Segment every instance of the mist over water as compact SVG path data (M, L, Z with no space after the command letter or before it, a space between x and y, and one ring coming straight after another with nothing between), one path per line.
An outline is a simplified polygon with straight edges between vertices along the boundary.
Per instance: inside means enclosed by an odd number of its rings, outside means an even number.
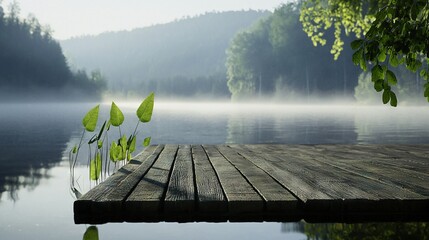
M151 122L139 128L139 143L145 136L152 136L152 144L256 144L260 143L287 144L383 144L387 143L410 144L429 144L429 112L426 107L403 107L393 108L385 106L330 105L244 104L209 102L171 102L155 101L154 115ZM81 238L86 228L84 225L74 225L72 207L74 199L69 190L69 171L67 156L72 146L78 142L82 132L81 119L96 103L72 103L68 104L46 103L19 104L3 103L0 107L2 114L0 118L0 187L0 229L2 239L26 239L30 238L45 239L72 239ZM256 239L269 233L272 239L283 239L287 236L293 239L305 239L301 233L284 232L288 229L301 229L303 226L283 226L278 223L206 224L159 224L110 224L99 226L101 239L116 239L120 236L130 238L140 234L159 239L189 239L189 232L202 232L194 239L238 239L243 237ZM133 132L137 119L135 112L139 103L116 102L126 116L121 132L128 133ZM76 170L77 186L83 194L95 184L88 182L87 158L83 147L80 161ZM108 118L110 103L102 103L100 111L100 121ZM117 129L111 129L111 139L115 137ZM144 148L138 144L137 152Z

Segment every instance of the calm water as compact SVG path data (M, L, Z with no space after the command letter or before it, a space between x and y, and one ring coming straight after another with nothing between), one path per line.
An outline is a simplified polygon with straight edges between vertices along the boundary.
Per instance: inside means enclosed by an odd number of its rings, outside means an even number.
M140 128L140 137L152 136L152 144L169 143L198 144L245 143L269 143L310 144L325 143L336 144L423 143L429 143L429 107L400 107L396 109L384 106L374 107L342 106L241 105L221 104L178 104L156 103L153 121L149 124ZM81 239L88 226L74 224L73 220L72 205L75 198L69 190L69 174L67 152L79 140L82 129L80 121L82 117L94 104L0 104L0 239ZM97 225L100 239L287 239L303 239L321 237L329 238L360 239L362 235L379 236L375 239L389 239L392 235L405 236L401 239L418 239L429 236L428 223L406 224L368 224L364 225L284 223L223 223L219 224L203 223L178 224L174 223L133 224L132 223ZM119 104L125 115L127 125L122 128L123 133L132 131L136 122L135 114L136 104ZM87 179L87 168L81 164L76 170L77 181L82 192L87 191L92 185ZM107 118L109 105L102 105L103 118Z

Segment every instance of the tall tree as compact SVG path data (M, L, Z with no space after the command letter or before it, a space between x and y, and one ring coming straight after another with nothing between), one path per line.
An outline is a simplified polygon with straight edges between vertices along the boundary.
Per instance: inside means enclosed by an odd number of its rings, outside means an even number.
M0 98L10 98L21 99L31 95L37 97L36 93L49 93L58 97L63 97L69 94L72 99L71 92L83 92L88 93L89 88L83 87L89 85L99 89L103 89L103 84L99 84L100 81L94 81L87 76L84 81L75 81L76 77L70 70L59 43L52 38L49 28L42 27L34 16L30 15L27 19L23 20L19 18L19 6L16 1L12 2L9 8L9 12L5 14L0 2Z
M351 51L345 51L345 57L338 59L344 64L338 64L334 62L327 48L314 48L307 36L303 31L299 19L299 4L290 3L281 6L269 17L260 21L251 28L237 34L231 43L227 51L227 67L228 85L233 98L252 97L259 95L269 95L276 94L286 98L292 98L291 94L298 93L308 96L312 94L344 94L351 95L357 79L357 68L351 63L344 62L346 56L351 57ZM350 38L345 41L351 42Z

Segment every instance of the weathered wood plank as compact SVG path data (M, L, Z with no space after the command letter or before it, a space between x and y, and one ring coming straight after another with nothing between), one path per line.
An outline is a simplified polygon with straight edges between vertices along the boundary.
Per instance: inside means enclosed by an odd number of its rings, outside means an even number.
M264 202L262 198L240 173L231 163L226 160L216 148L215 146L209 145L203 145L209 159L214 167L226 196L228 203L228 212L235 214L244 214L249 212L253 213L258 212L262 212L264 208Z
M266 211L282 211L286 214L297 214L298 199L291 194L288 190L276 181L268 174L241 155L234 149L229 146L219 146L218 149L227 160L236 167L247 180L259 193L264 199L266 204Z
M419 209L427 208L427 198L422 195L411 192L401 187L365 177L357 177L356 173L348 172L345 176L352 180L349 184L353 187L359 188L368 193L379 197L379 200L375 199L360 199L359 195L347 197L344 199L343 204L335 204L336 207L340 209L339 212L345 212L341 215L365 215L367 216L372 214L380 216L382 212L386 215L405 215L410 213L419 214ZM301 153L304 156L309 157L315 160L319 159L319 163L326 164L321 160L323 156L312 151L307 151L307 150ZM302 150L302 146L288 146L287 148L290 154L300 156L299 150ZM314 211L314 209L323 209L317 204L308 204L305 208L309 211ZM285 146L279 146L279 148L285 149ZM320 174L320 172L315 171L315 173ZM330 210L326 212L330 214Z
M429 209L428 161L426 157L429 152L424 146L398 146L382 145L372 146L350 145L267 145L193 145L181 145L151 146L141 154L102 183L74 203L75 223L101 223L115 221L218 221L226 220L235 221L295 221L301 219L312 222L343 221L427 221Z
M166 145L164 149L160 154L157 160L144 177L140 181L132 193L129 195L124 204L124 211L129 219L140 218L145 216L149 217L159 213L161 209L170 174L178 149L178 145Z
M245 157L254 164L263 170L279 182L302 201L306 202L309 200L328 200L333 199L333 197L321 191L313 184L317 180L313 180L316 176L302 168L291 163L284 167L279 167L272 163L271 156L272 151L266 152L262 151L258 148L264 148L265 146L242 145L244 146L240 147L246 150L239 150L239 153Z
M304 167L321 177L326 176L330 179L335 180L335 179L343 181L349 185L348 189L338 192L342 198L349 198L355 196L363 196L359 194L348 196L348 190L354 189L359 189L365 192L369 198L364 198L373 200L382 199L421 199L425 197L420 194L418 194L403 189L395 185L391 185L359 175L355 173L327 164L322 160L326 155L314 153L315 151L304 150L300 147L287 147L283 145L278 145L279 149L285 150L283 153L275 153L271 154L272 159L279 159L279 167L283 166L281 159L286 154L291 154L303 160L302 162L295 162L295 165L299 165L305 161L310 163ZM328 189L320 188L324 191L328 192ZM391 194L395 192L395 196Z
M421 185L422 181L429 181L429 175L424 173L408 169L403 167L404 163L403 161L402 164L394 163L390 164L389 162L394 162L398 159L391 158L387 158L384 154L380 154L377 149L372 149L373 152L362 150L361 146L350 147L349 145L316 145L314 146L289 146L287 150L289 153L297 155L304 155L319 161L363 177L388 184L389 186L400 188L401 190L405 189L409 191L421 194L426 196L429 189L429 186Z
M195 178L197 193L198 205L198 209L201 213L210 212L208 213L217 212L226 212L228 205L218 178L215 171L201 145L192 145L192 153L194 162L195 170Z
M175 217L174 215L175 213L178 218L182 217L178 214L190 214L194 212L196 207L195 204L195 193L194 176L192 159L191 152L191 147L188 145L179 145L179 147L173 169L170 178L165 198L164 207L164 212L171 213L167 216L171 217Z
M133 174L134 179L141 177L142 172L146 171L164 148L163 144L158 146L148 146L145 151L138 155L132 160L107 179L102 183L92 189L78 200L74 202L74 207L75 211L91 214L103 214L106 212L118 210L118 206L125 196L132 190L133 186L130 175L139 169L137 173ZM119 197L115 199L116 202L114 206L110 206L110 200L106 200L106 196L110 196L112 194L117 194L118 190L122 191L123 197ZM129 185L125 190L120 188L124 185ZM100 203L105 202L106 204Z
M332 156L326 153L318 155L315 159L331 165L364 177L385 183L392 186L396 186L400 188L426 196L429 196L429 185L422 184L422 182L429 182L429 175L404 168L399 168L396 164L390 165L383 164L385 160L380 160L376 157L372 157L371 160L365 159L366 157L356 153L354 159L348 159L337 156ZM317 154L316 151L312 151L312 155ZM395 162L395 159L391 160Z
M361 161L366 161L377 162L377 164L384 164L388 166L395 166L401 169L413 171L423 174L429 174L429 159L415 154L411 154L404 149L404 146L398 145L316 145L312 151L319 152L343 159L353 159Z

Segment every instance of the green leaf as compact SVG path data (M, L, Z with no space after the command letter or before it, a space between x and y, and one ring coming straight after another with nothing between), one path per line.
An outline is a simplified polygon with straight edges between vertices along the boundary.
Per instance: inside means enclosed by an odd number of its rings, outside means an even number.
M390 105L393 107L397 107L397 98L395 93L391 91L390 92Z
M106 129L108 129L105 131L109 131L110 129L111 124L110 119L109 119L107 123Z
M88 144L91 144L97 141L97 135L93 135L88 142Z
M133 137L129 145L129 153L133 153L135 151L136 143L136 136L133 136Z
M118 155L117 160L124 160L125 158L125 151L122 149L124 148L118 145L116 148L116 151Z
M358 39L351 42L351 48L354 50L358 49L363 43L365 41L362 39Z
M392 71L388 70L386 72L387 79L390 84L395 85L397 84L397 79L395 75Z
M111 125L115 126L119 126L123 123L124 119L124 116L122 112L117 105L113 102L112 103L110 111L110 121Z
M120 160L123 160L123 155L122 150L123 148L121 146L117 145L115 141L113 141L110 147L110 160L114 162L116 162Z
M389 101L391 96L390 93L392 91L388 90L384 90L382 96L382 100L384 104L387 104Z
M359 63L361 68L363 71L367 71L367 66L365 61L363 57L361 58Z
M101 149L103 145L103 141L97 141L97 145L98 149Z
M412 57L408 57L407 55L406 62L406 68L411 71L416 72L421 66L422 65L421 61L418 60Z
M375 65L371 70L372 77L372 81L374 82L381 79L382 80L384 80L384 73L383 68L379 65Z
M84 240L99 240L98 230L96 226L91 226L87 228L84 234L83 239Z
M98 180L101 174L102 164L101 157L99 153L97 151L96 158L92 160L91 159L90 166L90 179L93 180Z
M76 144L73 148L72 152L73 154L77 153L77 146Z
M87 131L92 132L95 130L98 119L99 109L99 105L98 105L89 111L87 113L84 117L82 121L83 126L84 126Z
M106 121L105 120L98 134L97 139L98 140L100 140L103 132L105 128L106 124Z
M126 135L123 135L119 141L119 145L122 147L124 152L127 150L127 140Z
M152 91L141 104L137 110L136 114L140 121L144 123L150 121L152 116L154 104L154 94Z
M114 162L116 162L118 160L118 156L119 154L117 148L118 145L117 145L115 141L113 141L110 147L109 153L110 157L110 160Z
M420 72L420 76L425 79L426 79L426 77L427 73L425 69L422 69Z
M429 97L429 87L426 87L424 91L424 97Z
M352 56L352 60L355 65L359 65L361 60L363 57L363 49L359 49L359 50L355 52Z
M151 137L146 137L143 142L143 146L145 147L149 146L151 141Z
M383 86L383 80L378 80L374 83L374 87L377 92L378 92L382 91L384 87Z
M385 51L381 51L378 56L378 61L380 62L384 62L386 59L386 55Z
M394 67L395 67L399 66L400 62L400 60L399 60L397 55L395 54L391 54L389 58L389 64Z

